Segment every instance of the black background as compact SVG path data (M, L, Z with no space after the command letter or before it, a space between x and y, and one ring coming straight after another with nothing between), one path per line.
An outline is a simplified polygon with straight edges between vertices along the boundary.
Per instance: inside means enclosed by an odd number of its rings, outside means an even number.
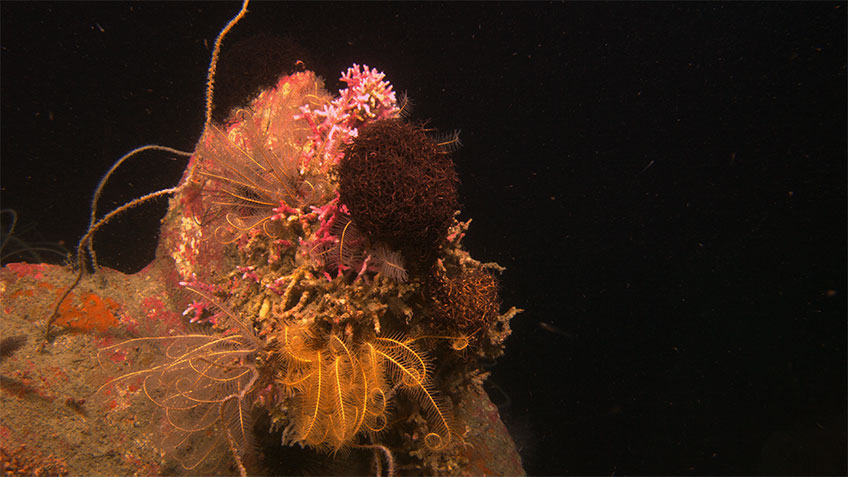
M313 54L313 66L336 91L339 73L355 61L382 69L395 87L415 99L414 116L446 131L461 127L464 147L454 155L462 184L463 216L474 219L466 244L475 258L504 264L503 302L528 310L516 318L506 354L494 368L492 391L531 474L845 474L846 468L846 3L741 3L409 4L255 3L228 42L259 32L291 37ZM1 3L2 16L2 207L16 209L23 224L46 240L74 244L86 228L91 192L114 160L135 147L153 142L191 151L203 124L205 74L214 37L240 6L236 3ZM164 201L132 212L100 234L96 244L103 264L136 272L152 257ZM152 154L134 160L107 189L101 211L178 181L185 160Z

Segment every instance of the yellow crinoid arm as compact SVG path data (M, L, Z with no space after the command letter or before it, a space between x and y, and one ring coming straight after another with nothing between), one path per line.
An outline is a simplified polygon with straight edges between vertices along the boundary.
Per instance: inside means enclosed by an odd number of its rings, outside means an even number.
M406 383L409 379L413 379L412 384L423 381L429 373L429 363L424 354L413 347L410 341L403 341L393 338L377 338L375 343L378 351L382 350L382 356L391 355L393 363L397 364L398 368L406 371L401 374L401 380Z
M395 339L378 338L377 346L373 350L390 364L395 378L401 385L400 390L408 392L419 401L426 416L432 427L432 431L424 437L427 448L434 450L444 449L451 440L452 431L451 418L448 412L449 405L438 392L433 384L430 376L422 371L427 369L424 355L407 344Z
M316 354L316 373L315 377L316 381L315 387L313 391L307 393L306 402L311 403L309 410L310 414L306 425L301 433L300 440L307 441L314 430L318 421L322 394L323 377L322 362L322 354L319 350Z

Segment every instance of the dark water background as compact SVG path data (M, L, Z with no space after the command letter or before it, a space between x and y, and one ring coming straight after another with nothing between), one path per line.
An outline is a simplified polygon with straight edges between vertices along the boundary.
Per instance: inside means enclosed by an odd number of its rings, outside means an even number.
M259 32L291 37L312 54L311 67L328 79L328 89L336 91L338 74L355 61L382 69L398 90L406 90L416 103L413 116L445 131L461 127L464 147L455 154L465 217L475 218L466 244L475 258L504 264L503 302L528 310L516 319L506 355L494 367L492 392L532 474L845 474L846 466L846 9L845 2L818 3L554 4L294 4L256 3L228 42ZM11 207L44 240L74 244L86 228L90 193L114 160L135 147L153 142L191 151L202 127L204 82L211 44L220 28L238 9L238 3L2 3L1 97L2 101L2 208ZM103 231L96 243L103 264L135 272L151 259L164 202L137 210ZM177 181L186 163L150 154L127 167L106 190L103 210Z

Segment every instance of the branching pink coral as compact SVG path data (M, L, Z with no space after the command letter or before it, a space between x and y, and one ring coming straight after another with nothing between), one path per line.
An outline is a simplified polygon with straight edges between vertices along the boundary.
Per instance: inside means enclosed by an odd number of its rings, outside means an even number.
M318 228L310 240L303 241L303 249L306 255L316 264L340 275L350 270L357 270L362 267L367 241L352 223L345 206L339 204L337 197L322 207L313 207L313 211L318 215Z
M183 312L183 316L190 316L190 323L207 322L214 324L216 323L215 317L209 315L206 302L201 300L193 300L186 308ZM201 290L205 293L212 294L216 293L216 287L203 283L198 280L196 275L192 275L190 280L178 282L180 286L193 288Z
M367 65L360 66L354 63L340 79L347 84L348 88L339 91L340 95L336 101L342 105L344 109L350 111L351 115L359 121L387 119L397 117L399 111L395 93L391 85L384 80L385 74L375 69L369 69Z
M325 272L331 272L338 276L354 270L357 278L362 277L366 272L380 273L397 282L407 281L407 274L403 258L400 253L383 244L374 245L359 229L350 217L348 208L339 202L338 197L321 207L312 207L312 214L317 220L317 228L309 240L301 240L302 253Z
M312 133L309 137L312 146L304 152L304 165L325 171L330 167L337 165L343 156L340 146L350 143L357 134L357 128L367 121L399 117L400 110L391 84L384 80L385 74L375 69L369 69L367 65L354 64L339 78L349 86L339 91L339 96L330 103L317 108L307 104L300 107L300 113L294 116L295 120L303 119L308 123Z

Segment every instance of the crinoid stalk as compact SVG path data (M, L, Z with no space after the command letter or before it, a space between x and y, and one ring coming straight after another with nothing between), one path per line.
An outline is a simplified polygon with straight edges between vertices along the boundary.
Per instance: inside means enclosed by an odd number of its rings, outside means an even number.
M18 213L12 209L1 209L0 214L0 265L4 265L12 260L40 263L56 260L69 260L70 253L62 244L42 241L30 241L25 236L28 231L32 232L33 226L18 228Z
M97 270L97 258L92 245L94 234L103 226L127 210L159 197L175 194L185 189L192 181L194 175L195 167L190 167L179 185L150 193L137 198L109 212L98 218L97 213L98 204L103 188L115 171L126 161L147 150L160 150L182 156L191 156L191 153L177 150L166 146L154 145L147 145L136 148L117 160L114 164L99 182L92 199L90 220L88 229L78 243L76 248L75 265L78 271L74 280L60 296L54 305L52 313L47 317L42 348L51 340L51 327L58 317L60 307L80 281L86 270L85 258L87 253L91 260L93 268ZM222 41L229 32L246 14L249 0L243 0L241 8L237 14L228 22L216 37L207 74L206 91L204 132L210 128L212 121L212 117L215 77Z
M180 185L142 197L99 218L96 208L102 186L115 169L137 152L165 147L145 146L119 160L95 192L89 229L76 248L79 271L72 289L82 276L86 252L97 265L90 239L99 227L124 210L155 197L174 194L162 226L156 265L169 286L166 300L193 324L178 323L163 336L136 337L102 349L99 355L109 378L100 393L142 399L161 416L155 446L188 473L246 473L260 469L250 445L255 432L279 432L275 446L299 446L316 456L361 463L350 449L368 449L391 475L401 465L412 473L454 473L466 462L465 423L455 415L469 386L479 386L484 376L473 361L452 358L469 346L472 328L484 322L488 329L477 337L477 357L497 357L509 332L508 321L518 310L500 314L496 283L489 274L477 281L465 279L483 267L459 245L468 225L456 221L458 179L448 152L459 142L456 134L434 141L421 127L404 122L392 86L378 70L354 63L339 79L347 86L334 95L324 90L323 81L308 70L281 76L274 87L261 93L218 123L211 117L215 67L223 35L246 13L246 1L241 11L218 36L209 70L205 128ZM445 285L486 286L486 296L428 293L427 285L434 273ZM70 287L59 301L48 323L48 331ZM266 428L254 429L252 418L259 415Z

